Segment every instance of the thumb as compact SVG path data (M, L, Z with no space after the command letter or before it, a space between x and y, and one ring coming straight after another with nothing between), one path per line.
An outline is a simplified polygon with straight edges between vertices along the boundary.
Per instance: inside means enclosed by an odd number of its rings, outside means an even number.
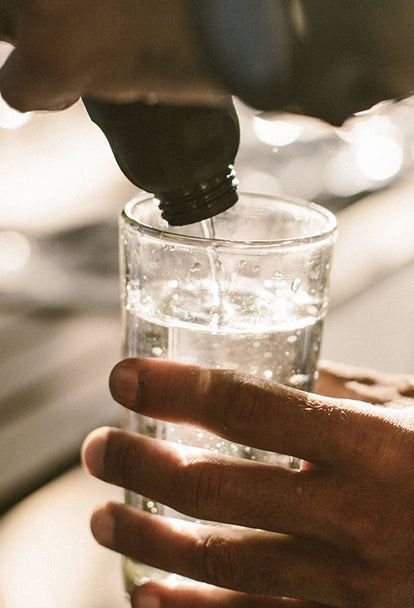
M15 48L11 53L0 71L0 91L3 98L10 106L21 112L40 110L62 110L72 105L78 100L79 96L67 93L63 86L63 79L54 77L43 69L41 65L27 59L19 49Z

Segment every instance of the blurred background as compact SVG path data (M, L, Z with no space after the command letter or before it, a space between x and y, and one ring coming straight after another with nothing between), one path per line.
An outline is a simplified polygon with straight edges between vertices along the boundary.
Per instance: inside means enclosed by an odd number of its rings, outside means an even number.
M104 136L88 118L81 103L61 113L18 114L0 101L0 511L4 511L31 492L78 463L79 447L86 433L101 424L118 424L119 408L111 400L107 386L108 373L121 353L118 276L117 219L122 207L137 191L119 171ZM414 373L414 97L397 103L385 103L368 112L351 119L339 130L318 121L292 115L258 114L238 103L243 139L236 164L242 190L298 197L322 203L337 214L340 229L331 282L331 305L325 325L322 357L394 372ZM1 561L5 554L0 554L0 602L1 607ZM54 608L63 605L52 598Z

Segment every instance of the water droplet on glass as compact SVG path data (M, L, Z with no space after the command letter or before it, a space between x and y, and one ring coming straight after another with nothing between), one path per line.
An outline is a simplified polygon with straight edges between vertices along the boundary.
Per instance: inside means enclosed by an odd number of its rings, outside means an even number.
M191 266L190 271L194 273L197 272L199 272L201 269L201 264L197 262Z
M151 352L154 357L158 357L162 355L163 351L163 349L159 347L153 347Z
M288 343L295 343L297 341L298 337L297 335L292 335L288 337L287 340Z
M291 284L291 291L295 293L298 291L301 285L301 279L299 278L295 278L293 282Z
M320 274L320 265L318 264L314 264L311 268L309 272L309 278L312 280L317 280Z

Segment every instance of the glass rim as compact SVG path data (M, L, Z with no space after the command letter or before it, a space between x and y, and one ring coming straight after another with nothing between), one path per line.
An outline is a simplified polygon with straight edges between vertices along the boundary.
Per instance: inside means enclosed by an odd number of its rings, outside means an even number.
M134 217L133 210L136 206L146 202L158 200L153 195L145 192L135 197L126 203L122 211L121 218L127 221L130 226L156 238L191 246L200 246L204 247L208 244L223 247L250 248L266 248L301 246L333 238L337 230L337 221L335 215L325 207L316 203L298 198L244 191L240 191L241 196L260 198L259 199L285 203L294 205L303 209L309 210L325 218L326 224L320 231L301 236L268 240L233 240L190 235L174 232L174 227L165 229L157 228Z

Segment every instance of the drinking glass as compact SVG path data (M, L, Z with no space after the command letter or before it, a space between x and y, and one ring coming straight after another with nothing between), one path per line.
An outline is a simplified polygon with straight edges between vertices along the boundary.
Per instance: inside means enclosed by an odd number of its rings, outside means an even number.
M155 200L149 195L141 195L127 204L120 219L120 251L122 280L123 356L160 358L218 368L232 369L273 380L307 392L313 388L324 320L328 303L328 282L336 230L336 220L329 211L313 203L255 194L241 194L237 203L229 210L209 220L182 227L171 227L162 219ZM289 455L276 454L230 442L203 430L151 419L126 410L121 424L125 429L153 437L265 463L297 468L299 461ZM125 585L129 592L136 584L172 576L148 566L126 559L124 566ZM166 516L185 517L171 509L146 497L127 492L125 501L138 509Z

